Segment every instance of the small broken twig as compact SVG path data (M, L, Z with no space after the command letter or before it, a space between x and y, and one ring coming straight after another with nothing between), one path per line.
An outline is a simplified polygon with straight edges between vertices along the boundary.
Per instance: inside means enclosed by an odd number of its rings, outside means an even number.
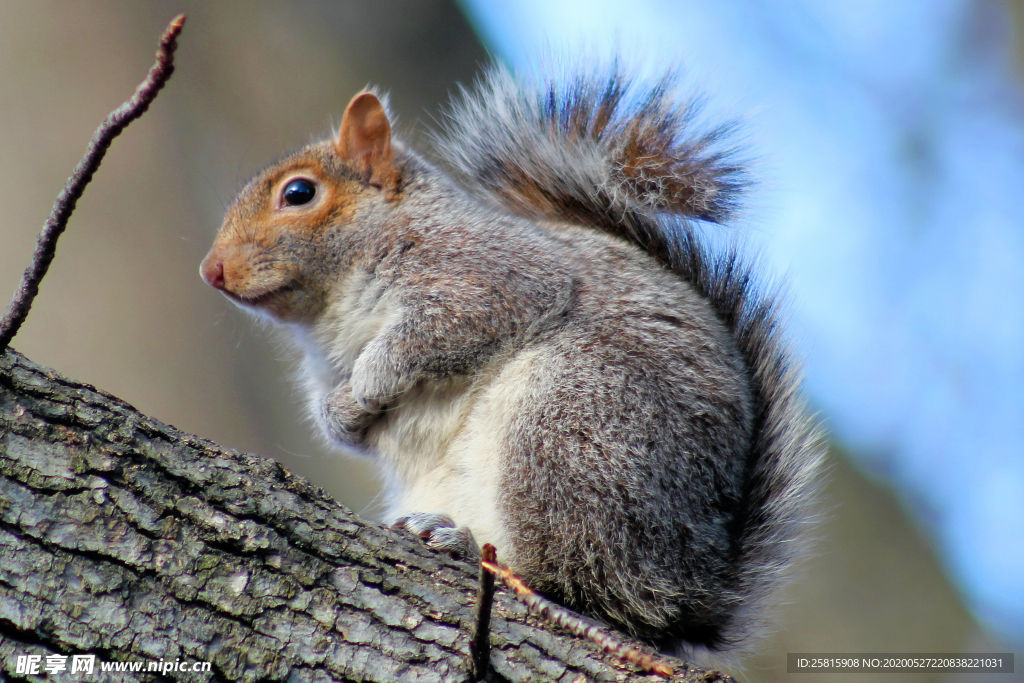
M471 645L474 681L481 681L486 676L489 665L490 652L489 627L494 594L494 586L495 576L483 563L487 562L497 564L495 547L488 543L483 546L481 553L481 560L476 615L476 624Z
M546 620L596 644L605 651L638 666L646 672L668 677L674 675L674 668L638 648L620 641L597 626L587 623L565 608L537 594L508 568L502 566L482 553L481 568L493 573L525 603L529 609Z
M141 84L136 89L134 94L106 117L95 132L83 157L79 162L59 195L41 232L31 261L0 322L0 352L6 349L26 318L38 291L39 285L55 255L57 240L63 232L78 200L91 180L112 141L133 121L144 113L174 72L173 55L186 17L183 13L172 20L161 37L156 54L156 61Z

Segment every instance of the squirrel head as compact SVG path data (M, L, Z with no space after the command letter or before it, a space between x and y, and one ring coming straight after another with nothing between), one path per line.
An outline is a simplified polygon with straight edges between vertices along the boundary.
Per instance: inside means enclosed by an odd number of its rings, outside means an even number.
M338 136L308 146L263 170L244 187L230 209L200 270L203 280L244 308L282 322L311 322L323 308L332 270L337 271L339 256L336 240L331 245L329 234L352 224L361 206L369 202L394 202L401 188L401 174L392 149L390 121L381 102L375 94L365 91L355 96L346 109Z

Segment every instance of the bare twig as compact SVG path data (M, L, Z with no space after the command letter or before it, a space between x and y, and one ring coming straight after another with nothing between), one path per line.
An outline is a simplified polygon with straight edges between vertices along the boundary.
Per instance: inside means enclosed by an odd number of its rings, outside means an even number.
M569 631L575 635L595 643L605 651L638 666L646 672L668 677L673 675L674 671L671 666L634 646L623 643L598 627L584 621L565 608L537 594L508 568L500 565L495 561L482 555L481 566L494 574L524 602L530 610L548 621Z
M172 20L161 37L156 54L156 61L133 95L107 116L96 131L83 157L77 165L58 197L38 239L34 254L20 284L0 321L0 352L6 349L26 318L38 291L39 285L55 255L57 240L64 230L76 204L98 168L111 142L133 121L144 113L173 73L173 55L186 17L183 13Z
M489 629L494 592L494 574L485 566L483 562L497 563L495 547L489 543L482 546L478 596L476 608L476 624L471 645L474 681L481 681L486 675L489 665L490 648Z

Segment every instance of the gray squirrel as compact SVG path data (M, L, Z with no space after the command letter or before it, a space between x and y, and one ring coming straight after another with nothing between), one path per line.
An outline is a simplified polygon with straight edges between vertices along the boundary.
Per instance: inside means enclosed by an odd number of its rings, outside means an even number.
M371 90L358 94L347 107L338 134L304 148L261 171L238 195L201 267L202 278L240 306L287 328L304 357L301 372L310 411L329 440L362 448L378 459L387 481L388 520L419 535L429 546L472 557L479 541L492 543L510 567L540 593L668 651L729 656L742 651L763 622L766 599L790 568L807 525L825 445L797 394L798 376L778 323L777 298L758 287L752 267L733 251L714 254L702 240L696 221L724 223L734 212L746 175L728 144L729 126L694 134L693 108L676 102L672 78L638 87L619 67L529 83L498 67L455 101L435 149L446 174L393 137L386 103Z

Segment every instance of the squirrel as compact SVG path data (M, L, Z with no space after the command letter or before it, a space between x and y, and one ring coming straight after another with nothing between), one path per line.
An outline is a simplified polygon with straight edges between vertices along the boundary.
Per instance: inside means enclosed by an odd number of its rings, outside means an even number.
M441 169L394 137L386 98L368 89L348 103L337 134L299 150L255 175L235 199L200 270L204 280L244 309L286 328L302 353L301 376L313 420L330 441L363 449L379 461L387 485L388 521L455 555L474 556L478 541L492 543L515 572L542 594L666 651L734 658L760 629L769 597L793 563L809 520L824 446L819 429L798 396L799 372L781 331L777 297L758 285L755 269L733 249L716 254L701 237L700 223L724 223L734 214L748 174L730 143L731 124L695 134L693 105L679 103L672 77L640 86L620 67L524 81L505 68L493 66L474 88L456 97L435 146Z

